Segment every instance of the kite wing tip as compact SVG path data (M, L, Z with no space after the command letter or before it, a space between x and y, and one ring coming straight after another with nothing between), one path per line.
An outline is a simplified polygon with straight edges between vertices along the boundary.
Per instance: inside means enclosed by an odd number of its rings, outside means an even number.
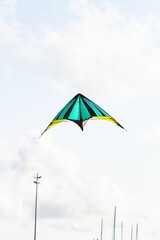
M127 130L121 125L117 122L117 125L123 129L127 132Z
M127 132L127 129L123 127L122 128Z
M43 133L39 136L39 139L42 137Z
M41 138L43 134L48 130L46 128L39 137L39 140Z

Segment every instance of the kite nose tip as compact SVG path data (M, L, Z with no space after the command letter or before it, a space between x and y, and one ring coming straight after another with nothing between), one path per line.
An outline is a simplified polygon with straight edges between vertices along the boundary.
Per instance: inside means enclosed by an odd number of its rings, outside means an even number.
M79 97L77 96L82 96L80 97L84 96L80 93L79 93L75 96Z

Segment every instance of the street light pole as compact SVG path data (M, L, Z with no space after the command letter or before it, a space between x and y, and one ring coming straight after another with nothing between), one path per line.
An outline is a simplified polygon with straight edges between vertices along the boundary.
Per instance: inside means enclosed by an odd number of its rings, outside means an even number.
M36 234L37 220L37 204L38 190L38 184L40 184L39 179L43 176L38 176L38 172L35 178L34 176L35 180L36 181L32 181L36 184L36 189L35 204L35 216L34 231L34 240L36 240Z

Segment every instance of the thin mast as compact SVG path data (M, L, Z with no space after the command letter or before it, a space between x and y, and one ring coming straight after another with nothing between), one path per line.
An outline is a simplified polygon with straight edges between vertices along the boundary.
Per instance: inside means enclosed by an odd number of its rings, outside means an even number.
M41 183L37 181L43 176L38 176L38 172L35 178L34 176L35 180L34 182L36 185L36 189L35 204L35 216L34 231L34 240L36 240L36 234L37 220L37 205L38 191L38 184Z
M131 240L133 240L133 224L131 227Z
M138 223L136 226L136 240L138 240Z
M123 240L123 222L121 222L121 240Z
M100 240L102 240L103 232L103 217L101 220L101 229Z
M115 237L116 233L115 235L116 231L116 206L114 209L114 218L113 231L113 240L115 240Z

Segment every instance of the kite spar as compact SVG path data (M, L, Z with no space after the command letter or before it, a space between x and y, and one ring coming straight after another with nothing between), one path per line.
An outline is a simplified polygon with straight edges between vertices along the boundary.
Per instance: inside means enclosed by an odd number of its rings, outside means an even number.
M40 137L50 128L55 125L64 121L69 120L77 124L81 129L83 131L85 123L90 119L92 118L95 119L101 119L109 121L117 125L123 129L124 129L124 127L118 123L115 119L104 110L92 101L83 95L79 93L67 103L64 107L55 117L47 127L41 135Z

